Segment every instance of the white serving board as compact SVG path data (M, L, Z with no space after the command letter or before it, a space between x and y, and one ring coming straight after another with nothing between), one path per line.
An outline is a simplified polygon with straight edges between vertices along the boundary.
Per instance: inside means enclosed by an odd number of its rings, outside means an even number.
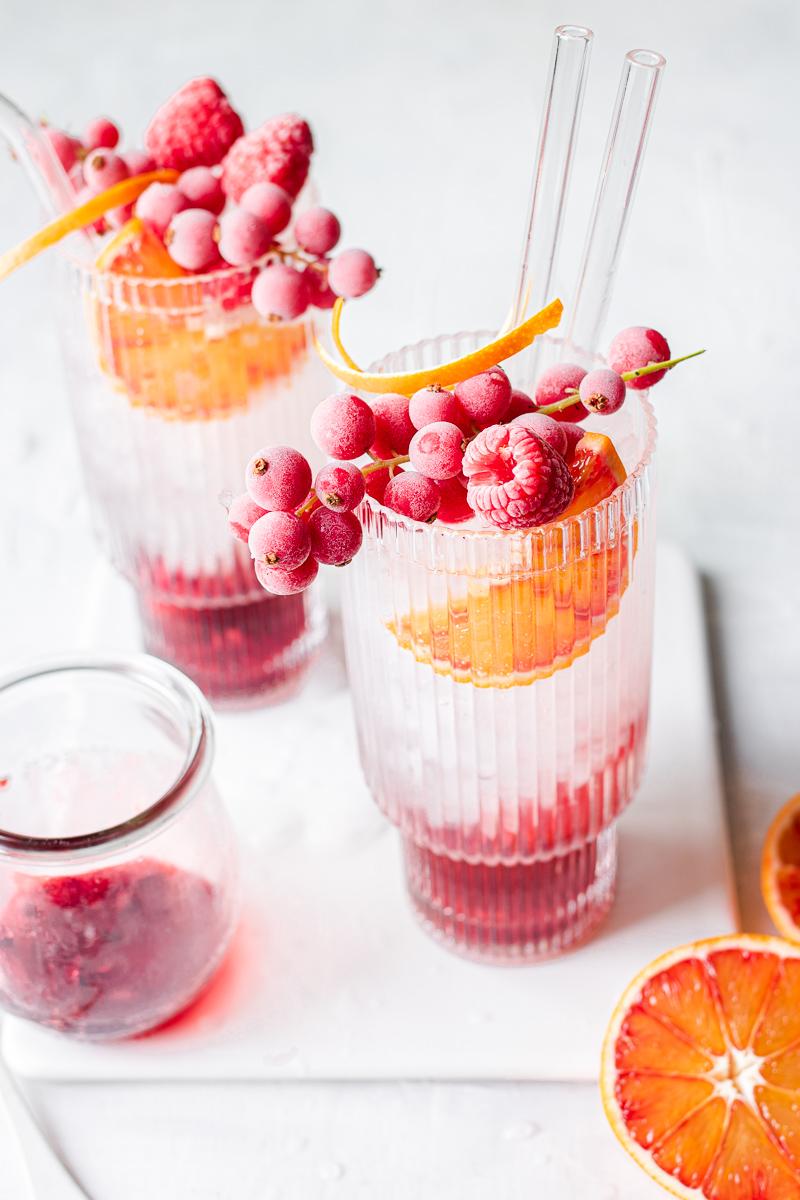
M320 666L300 696L282 706L218 719L217 776L241 838L245 897L243 920L229 964L189 1017L170 1030L132 1042L102 1046L82 1045L18 1020L6 1019L2 1045L9 1065L24 1076L54 1080L234 1079L434 1079L587 1081L596 1078L601 1037L616 999L630 978L655 955L681 942L732 930L737 922L712 706L699 579L683 555L673 546L659 548L653 714L649 766L642 791L620 823L620 889L611 915L594 941L570 956L537 966L501 968L464 962L436 945L417 927L405 898L398 837L374 808L360 774L337 620ZM97 612L114 613L114 630L89 616L90 641L105 648L130 648L135 637L131 608L117 582L101 570ZM339 766L331 772L328 748L335 747Z

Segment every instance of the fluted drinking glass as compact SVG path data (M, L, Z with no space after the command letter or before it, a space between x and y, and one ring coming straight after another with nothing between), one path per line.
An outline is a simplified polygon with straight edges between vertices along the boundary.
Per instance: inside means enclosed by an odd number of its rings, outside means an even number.
M379 807L401 832L409 896L422 925L445 944L468 957L500 962L524 962L558 954L589 938L612 904L616 872L616 820L631 799L642 775L649 705L654 577L653 459L656 421L642 392L632 392L615 417L586 422L611 434L629 478L609 499L568 520L521 532L412 522L368 499L363 504L364 547L345 575L344 624L361 759L369 787ZM488 340L488 335L463 334L420 343L385 358L377 369L399 371L427 367L468 352Z

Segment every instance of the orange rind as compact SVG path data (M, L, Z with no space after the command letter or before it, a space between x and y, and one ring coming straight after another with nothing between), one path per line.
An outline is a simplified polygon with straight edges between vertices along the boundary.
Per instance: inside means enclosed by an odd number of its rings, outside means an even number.
M408 395L434 383L445 387L460 382L484 371L513 356L529 346L537 336L558 327L564 307L560 300L555 300L538 313L532 316L507 333L500 336L484 346L457 359L432 367L414 371L382 374L362 371L351 365L353 361L342 346L337 327L337 348L344 359L344 363L337 362L315 338L317 351L333 375L353 389L374 394L398 393Z
M798 1200L800 1196L800 948L781 938L735 933L679 947L655 960L633 980L618 1003L605 1036L600 1079L603 1108L617 1138L636 1163L667 1191L686 1200Z
M56 244L70 234L91 225L97 220L111 210L134 202L151 183L158 182L172 183L178 178L178 172L170 169L162 169L130 177L114 185L52 221L23 242L0 256L0 281L4 278L46 249Z
M772 822L765 838L761 864L761 887L763 897L771 918L781 934L792 941L800 942L800 794L797 794L782 807Z

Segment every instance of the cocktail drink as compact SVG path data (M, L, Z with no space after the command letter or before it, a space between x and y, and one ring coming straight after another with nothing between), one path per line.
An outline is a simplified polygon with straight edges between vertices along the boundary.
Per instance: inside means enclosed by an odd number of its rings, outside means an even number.
M12 1013L79 1038L101 1040L132 1035L157 1026L185 1008L210 981L222 959L234 928L238 894L235 851L230 826L211 778L213 736L208 708L196 686L169 665L144 656L130 659L59 662L0 681L0 703L0 1005Z
M318 592L299 597L268 597L255 581L246 550L227 536L221 497L240 487L242 461L259 438L308 443L308 414L322 385L321 368L313 349L313 317L275 324L258 315L251 302L252 271L241 267L188 278L141 277L66 263L60 323L70 392L93 515L101 542L114 563L135 589L146 649L182 667L215 702L258 703L293 686L325 633L325 614Z
M541 528L506 531L476 522L420 524L368 498L362 513L364 547L345 574L344 628L361 758L369 788L381 809L401 831L409 895L422 924L446 944L469 956L503 962L530 960L560 953L587 938L611 906L616 870L616 819L631 799L642 772L648 716L654 555L652 499L655 423L649 402L636 392L614 416L585 421L610 436L627 470L626 481L601 502ZM487 339L464 335L421 344L384 359L379 368L391 372L420 368L473 349Z
M293 443L321 462L308 433L310 411L325 387L325 370L313 350L315 313L333 306L338 276L351 296L370 289L378 275L371 257L361 250L332 254L341 234L336 214L312 204L307 180L314 143L309 125L295 113L275 117L248 133L217 82L201 77L186 84L157 111L144 136L146 150L120 150L118 128L104 117L92 122L81 140L50 126L37 130L7 102L0 103L0 123L58 218L18 249L0 257L0 276L72 231L62 272L60 321L69 385L96 528L112 561L135 588L146 649L182 667L215 701L247 706L281 694L297 682L325 633L325 616L318 592L278 597L265 593L254 579L247 550L228 537L221 509L241 487L242 467L254 443Z

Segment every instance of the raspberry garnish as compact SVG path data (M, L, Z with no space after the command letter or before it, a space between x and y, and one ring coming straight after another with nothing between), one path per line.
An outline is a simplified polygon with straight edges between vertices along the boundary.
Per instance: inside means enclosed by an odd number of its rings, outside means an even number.
M510 425L496 425L483 430L468 447L464 459L463 468L468 480L468 497L470 505L488 523L503 529L520 529L546 524L556 518L571 502L574 492L574 484L565 460L548 445L523 425L516 422Z
M308 123L296 114L285 114L266 121L262 126L237 140L230 148L223 162L222 183L227 195L236 202L251 185L262 182L271 182L280 186L292 197L296 197L305 182L313 149L313 140Z
M645 327L629 327L616 335L609 348L608 361L610 368L620 374L670 359L670 348L665 338L656 330ZM638 390L648 388L664 377L665 371L656 372L627 381L627 387Z
M165 102L153 118L145 134L145 146L159 165L183 171L196 166L212 166L220 162L234 143L244 134L242 121L217 83L209 78L195 78L187 83Z

